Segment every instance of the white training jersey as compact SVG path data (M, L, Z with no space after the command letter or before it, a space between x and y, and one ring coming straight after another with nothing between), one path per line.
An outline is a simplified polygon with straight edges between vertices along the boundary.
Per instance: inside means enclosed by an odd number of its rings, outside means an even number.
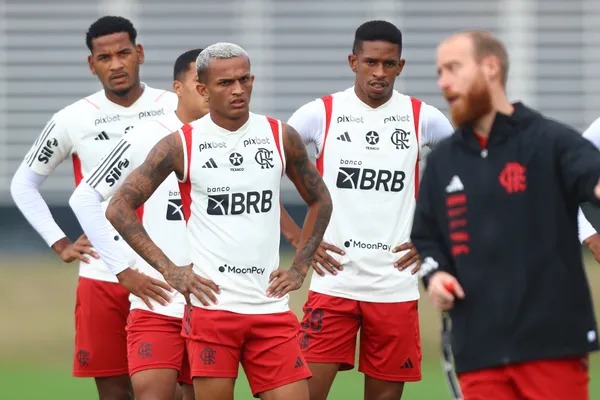
M579 209L578 216L579 234L579 238L581 242L582 242L591 236L597 233L596 229L594 227L587 219L580 207ZM600 118L597 118L583 133L583 137L589 140L600 150Z
M207 308L246 314L265 314L289 311L287 295L280 299L266 297L271 272L279 267L280 219L279 199L281 178L285 167L281 122L261 115L250 113L249 119L239 130L232 132L217 126L208 115L182 128L180 132L184 147L186 172L180 187L184 211L186 217L191 259L197 274L211 280L220 287L221 293L217 295L218 303ZM193 306L204 307L196 298L191 296Z
M174 112L177 104L177 97L174 93L149 87L144 84L144 91L140 98L130 107L123 107L108 100L103 90L99 91L68 106L54 114L26 156L24 161L33 172L45 176L50 175L56 167L68 158L72 158L74 178L76 186L85 174L89 172L132 127L141 121ZM109 271L101 260L90 258L90 264L80 263L79 276L104 281L117 282L116 277ZM115 175L119 174L120 165L108 165Z
M178 130L184 125L173 111L160 118L147 121L138 124L115 146L110 154L85 177L85 182L98 192L104 200L110 199L124 180L138 167L143 163L152 149L161 139ZM137 212L149 236L176 265L181 266L190 264L186 228L179 191L179 183L176 175L172 172ZM150 310L140 298L130 294L131 309L141 309L178 318L183 316L185 300L182 294L174 290L170 296L170 304L163 306L151 299L154 309ZM135 269L158 280L165 281L161 273L148 264L142 257L136 254ZM120 166L116 175L110 165Z
M305 142L314 142L317 147L317 166L331 194L333 205L332 216L323 240L345 251L343 256L333 255L345 268L335 276L327 273L324 277L313 273L310 290L329 295L369 302L401 302L419 299L417 275L412 275L409 268L401 272L392 265L406 252L392 253L393 247L409 241L418 186L420 147L430 145L453 133L453 128L445 116L438 110L418 100L394 91L390 101L374 109L362 102L351 88L308 103L295 112L288 123L297 130Z

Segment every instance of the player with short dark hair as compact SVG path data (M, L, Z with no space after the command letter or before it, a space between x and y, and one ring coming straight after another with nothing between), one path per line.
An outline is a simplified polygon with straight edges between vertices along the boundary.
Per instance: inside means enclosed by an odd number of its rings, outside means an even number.
M116 277L99 258L84 235L72 244L56 223L38 189L50 174L64 161L71 157L76 185L133 126L146 119L172 113L178 99L173 93L152 88L140 81L140 66L144 61L144 48L135 42L136 31L126 18L106 16L99 19L91 25L86 36L86 43L90 50L88 61L90 70L101 82L103 89L58 111L47 124L12 179L11 193L16 204L32 226L64 262L81 260L75 312L75 349L73 373L77 377L95 377L100 400L132 399L127 360L127 347L125 327L129 310L129 292L119 285ZM119 175L122 164L106 165L109 180Z
M599 349L597 327L577 234L577 213L579 204L586 201L600 202L600 152L572 128L552 120L521 103L511 103L506 94L508 59L504 45L488 31L468 31L452 35L442 41L437 50L438 85L447 101L457 129L452 137L439 144L429 155L418 198L411 238L423 260L422 271L428 294L435 308L450 313L452 324L451 341L459 379L465 399L528 399L535 400L589 399L588 353Z
M138 124L117 144L106 158L89 173L71 196L70 203L90 241L111 270L121 271L116 275L122 285L132 292L131 301L131 311L127 327L129 371L136 399L172 399L178 381L184 385L185 399L194 400L184 339L181 334L185 302L183 296L169 287L162 276L138 256L133 267L129 267L128 255L123 253L111 235L111 227L104 217L102 202L110 199L124 179L143 162L151 149L159 140L184 125L202 117L208 112L208 102L198 91L198 83L195 68L196 58L202 49L194 49L181 54L175 63L173 89L179 100L175 112ZM181 200L176 176L172 173L138 212L145 228L162 249L173 259L182 264L189 263L185 223L181 209ZM110 163L123 166L119 175L109 179L112 171L104 167Z
M417 278L418 256L409 240L419 176L419 166L423 147L432 145L451 134L452 126L440 111L416 98L394 91L394 85L405 64L402 54L402 33L390 22L377 20L364 23L356 31L352 52L348 57L350 67L355 74L354 86L344 91L325 96L300 107L287 122L298 131L305 143L314 142L318 151L316 164L332 196L334 211L317 256L308 299L305 305L300 342L313 375L309 383L312 400L325 400L338 370L349 370L354 367L357 335L361 331L359 370L365 374L365 399L401 399L405 382L421 380L421 358L417 302L419 295ZM286 214L282 212L285 237L297 237L300 231Z

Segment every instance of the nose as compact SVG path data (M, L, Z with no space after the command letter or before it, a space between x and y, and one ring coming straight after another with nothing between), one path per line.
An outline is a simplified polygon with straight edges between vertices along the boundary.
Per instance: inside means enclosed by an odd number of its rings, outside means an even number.
M373 77L377 79L381 79L385 78L385 71L384 67L382 63L377 63L377 65L373 67L372 74L373 72Z
M448 89L450 86L450 82L447 76L447 75L442 72L443 73L440 73L438 77L437 84L440 90L444 91Z
M120 58L121 57L112 57L111 60L110 65L110 69L113 71L121 69L124 67L124 64Z
M242 84L241 84L239 80L236 80L233 84L232 90L232 94L236 96L239 96L243 94L244 93L244 89Z

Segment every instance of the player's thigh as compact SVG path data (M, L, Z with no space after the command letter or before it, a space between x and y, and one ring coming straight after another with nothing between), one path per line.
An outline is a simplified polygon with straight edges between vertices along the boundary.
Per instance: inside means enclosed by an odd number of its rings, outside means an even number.
M464 400L517 400L521 398L516 390L507 373L506 368L502 367L498 367L468 372L459 374L458 377Z
M307 361L311 363L323 363L340 364L340 369L344 370L353 368L354 364L357 334L360 322L360 314L357 301L349 299L327 295L311 291L303 308L304 313L301 324L301 331L299 339L299 343Z
M369 376L382 381L400 382L417 381L421 380L421 351L417 300L397 303L380 303L360 302L362 319L360 349L360 361L359 370Z
M309 400L309 393L307 381L305 379L293 382L277 388L264 392L260 394L260 399L265 400Z
M364 400L400 400L402 396L404 387L404 382L399 382L383 380L375 378L365 375Z
M131 379L136 400L173 400L177 391L177 380L178 372L173 369L149 369L147 370L143 370L132 375Z
M181 389L181 399L184 400L195 400L195 397L193 384L189 384L181 383L180 387Z
M518 364L510 367L511 376L523 398L534 400L558 400L562 399L579 400L589 400L589 383L588 356L571 357L567 358L535 361Z
M245 335L247 328L247 320L245 315L218 310L207 310L196 306L185 310L182 334L186 340L187 351L190 367L190 374L194 382L195 391L197 392L196 377L209 378L237 378L241 352L244 345Z
M235 378L220 378L198 377L193 377L193 384L195 396L195 400L234 400L234 394Z
M80 278L78 283L75 313L75 347L73 374L79 377L108 377L128 374L127 361L127 345L125 329L129 312L129 293L120 284L84 278Z
M310 363L309 361L308 365L312 375L308 382L310 400L325 400L327 399L334 380L342 364L334 363Z
M242 354L242 363L252 392L255 396L299 381L305 381L300 386L306 384L306 379L310 377L311 373L305 360L297 340L299 325L297 318L292 311L280 313L248 316L253 320L250 331L246 336L246 340Z
M129 370L136 399L147 400L174 399L177 389L177 381L184 367L186 347L185 340L181 335L181 318L166 316L143 310L132 310L127 324L128 354Z

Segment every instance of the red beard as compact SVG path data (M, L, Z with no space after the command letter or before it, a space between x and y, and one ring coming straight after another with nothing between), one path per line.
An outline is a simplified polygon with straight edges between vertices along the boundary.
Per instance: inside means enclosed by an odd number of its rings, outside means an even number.
M466 95L460 95L458 99L456 99L450 109L452 118L455 125L458 127L472 124L483 116L489 113L492 109L491 95L486 86L483 77L478 77L468 91Z

